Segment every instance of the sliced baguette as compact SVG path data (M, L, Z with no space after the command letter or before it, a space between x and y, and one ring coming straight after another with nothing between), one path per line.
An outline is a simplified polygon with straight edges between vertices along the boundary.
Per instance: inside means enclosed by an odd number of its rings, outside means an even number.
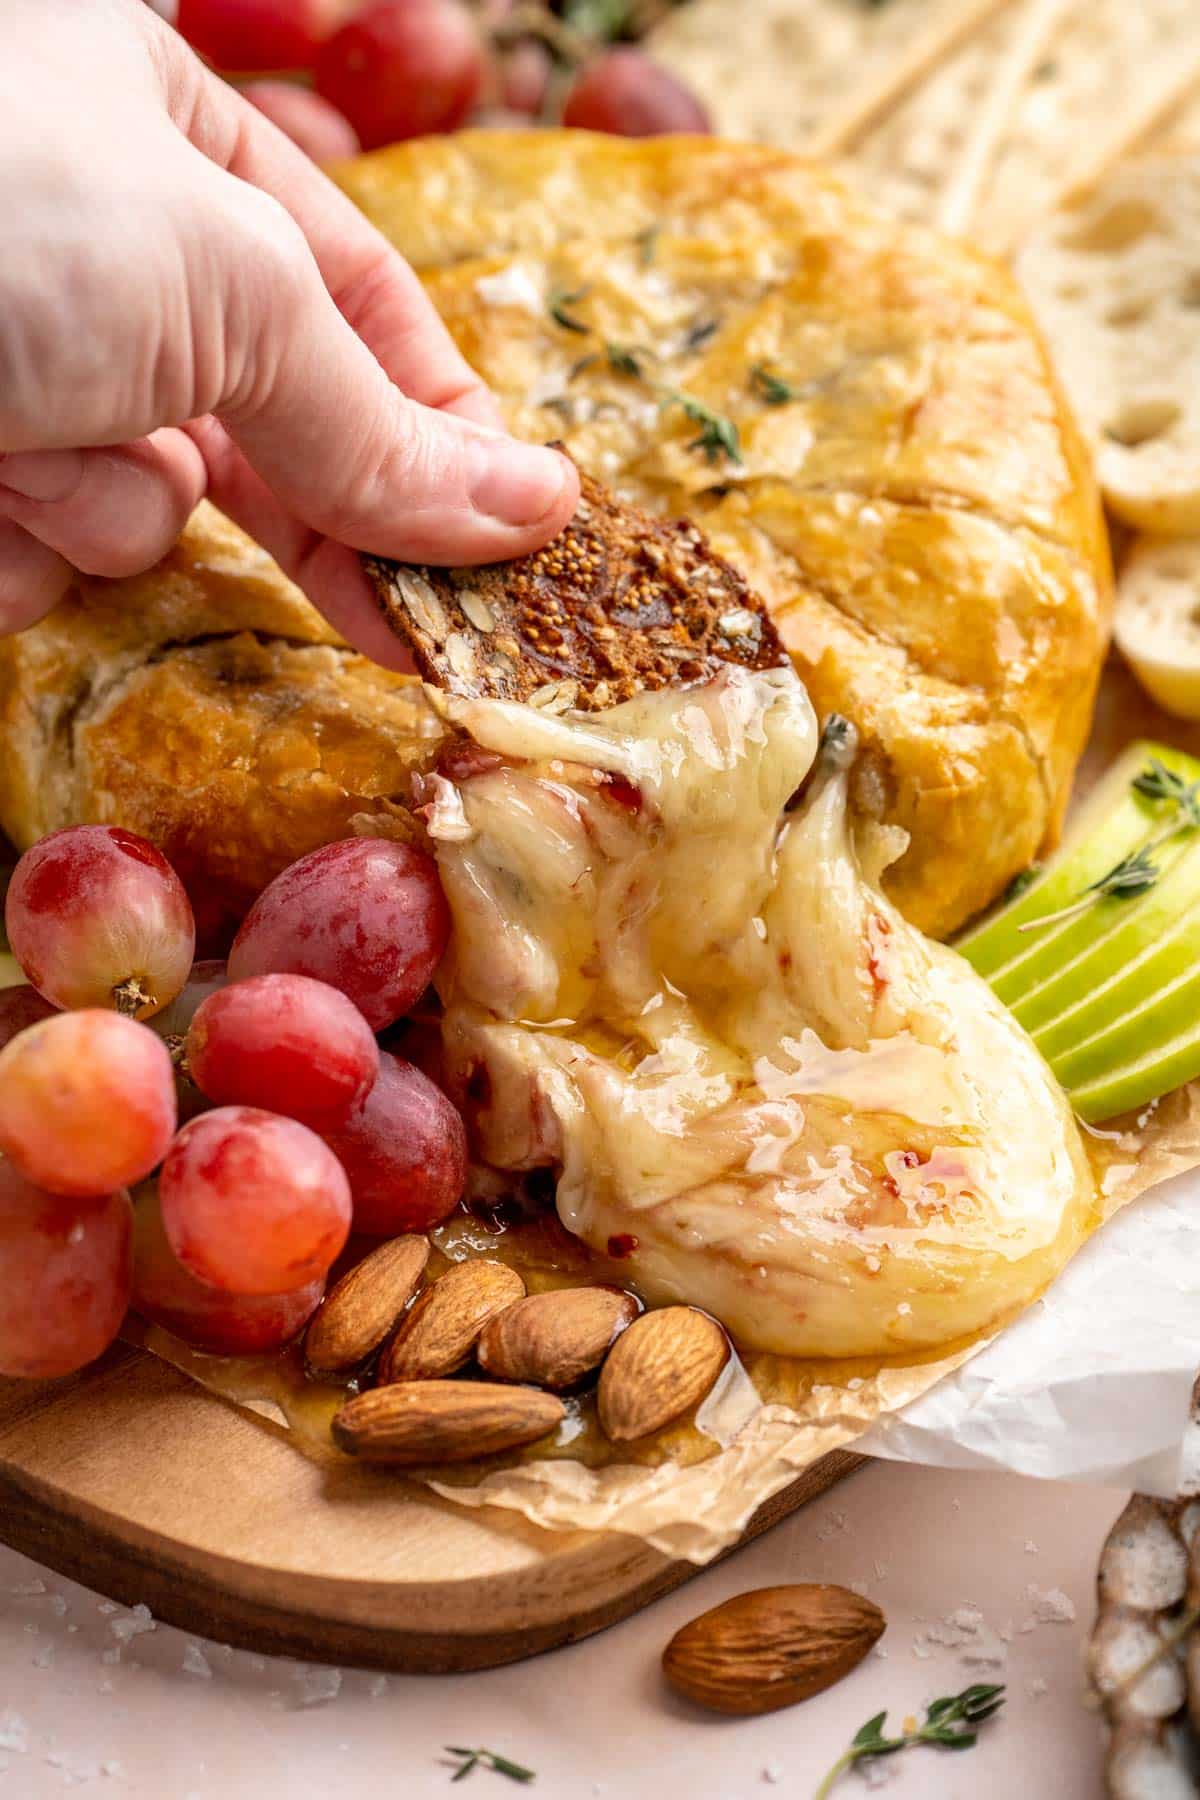
M1118 167L1088 197L1054 215L1029 241L1017 265L1083 430L1091 442L1105 499L1120 518L1140 529L1170 536L1200 532L1200 156L1145 159Z
M1200 537L1171 539L1144 537L1134 541L1121 570L1113 631L1118 645L1143 687L1162 708L1178 717L1200 720Z

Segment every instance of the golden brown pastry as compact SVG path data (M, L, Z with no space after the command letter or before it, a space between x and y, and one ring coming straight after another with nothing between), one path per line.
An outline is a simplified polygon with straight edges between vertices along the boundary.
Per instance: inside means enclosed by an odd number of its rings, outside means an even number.
M461 347L501 397L513 430L531 439L563 438L580 464L650 510L691 515L769 603L820 713L836 709L856 720L867 748L855 798L911 831L912 847L886 880L889 894L922 928L942 936L982 907L1057 835L1074 765L1083 745L1107 636L1112 584L1103 521L1088 465L1018 288L1002 269L969 249L875 213L825 172L775 149L682 139L630 140L541 132L467 133L398 146L342 167L341 185L416 265ZM690 415L674 393L735 428L737 456L727 455L693 404Z
M471 132L402 145L342 167L341 184L414 262L465 353L496 389L518 434L565 441L584 468L655 513L693 516L768 602L821 714L835 708L857 721L865 743L855 800L909 830L912 846L886 879L891 899L927 930L944 935L980 908L1056 835L1106 643L1111 574L1091 475L1018 290L1005 272L964 248L875 214L823 172L775 149L689 140L622 140L572 132ZM228 533L221 577L187 541L161 571L131 583L84 582L54 618L0 649L0 818L20 844L70 816L118 818L159 838L230 897L362 812L403 798L405 770L422 757L410 688L349 655L260 557L242 580ZM148 602L162 626L113 623ZM241 641L242 672L226 673L239 625L257 635Z
M0 646L0 823L20 846L73 821L120 822L144 832L163 847L193 892L203 938L216 943L241 919L255 894L288 862L324 841L353 833L355 816L369 815L382 830L402 828L411 768L423 761L442 733L415 680L383 670L348 648L263 552L207 503L198 509L171 555L145 576L118 581L84 578L45 622Z

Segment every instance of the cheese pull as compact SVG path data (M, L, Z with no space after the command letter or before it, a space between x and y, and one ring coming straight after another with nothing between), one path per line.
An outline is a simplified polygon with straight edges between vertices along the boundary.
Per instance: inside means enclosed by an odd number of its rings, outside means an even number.
M621 1269L651 1302L689 1301L716 1315L745 1347L805 1357L878 1356L940 1346L990 1329L1045 1287L1093 1222L1093 1186L1070 1108L1024 1031L959 955L921 937L882 896L876 882L895 833L856 844L847 825L845 755L818 754L815 717L793 671L728 669L702 687L646 694L601 714L559 716L502 700L440 698L449 722L475 742L449 801L444 778L429 817L456 930L441 976L447 1068L487 1161L503 1170L554 1169L561 1221L602 1255L614 1237L628 1253Z

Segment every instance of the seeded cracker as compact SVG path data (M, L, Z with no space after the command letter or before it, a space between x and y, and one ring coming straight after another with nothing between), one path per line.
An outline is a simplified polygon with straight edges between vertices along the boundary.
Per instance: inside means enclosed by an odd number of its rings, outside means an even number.
M758 596L690 523L656 521L582 474L580 507L565 531L534 555L484 568L446 570L363 557L390 625L412 648L420 673L429 682L459 696L496 698L600 711L643 691L707 681L727 662L753 670L787 664L787 654Z

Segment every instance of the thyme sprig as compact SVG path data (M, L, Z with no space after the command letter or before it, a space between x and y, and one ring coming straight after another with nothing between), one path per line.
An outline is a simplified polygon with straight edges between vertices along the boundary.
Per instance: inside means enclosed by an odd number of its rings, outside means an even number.
M816 1792L813 1800L826 1800L843 1773L863 1758L885 1755L920 1745L956 1750L969 1749L977 1740L979 1726L997 1713L1005 1701L1004 1685L975 1684L956 1695L936 1699L927 1706L924 1720L920 1725L897 1736L886 1736L886 1711L880 1712L862 1726L848 1748L828 1772Z
M1153 854L1180 834L1200 828L1200 780L1191 782L1165 765L1158 757L1152 755L1130 784L1133 792L1170 808L1160 830L1137 850L1126 855L1087 887L1075 901L1051 913L1024 922L1017 928L1022 933L1065 922L1083 913L1104 896L1130 900L1154 887L1161 877L1162 869Z
M521 1784L530 1784L537 1778L534 1771L486 1748L476 1748L445 1746L447 1756L461 1759L457 1768L451 1779L452 1783L463 1780L477 1767L482 1766Z

